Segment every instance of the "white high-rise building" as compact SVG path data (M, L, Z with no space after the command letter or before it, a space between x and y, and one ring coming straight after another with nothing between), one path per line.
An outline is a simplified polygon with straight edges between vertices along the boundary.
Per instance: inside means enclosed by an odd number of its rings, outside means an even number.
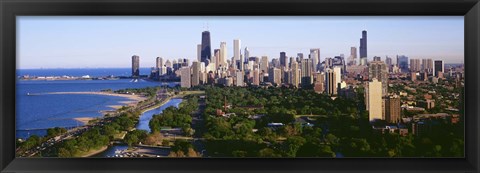
M311 53L315 51L317 55L316 54L317 59L318 57L317 64L321 62L320 52L320 48L312 48L310 49L310 53Z
M342 74L341 73L341 67L337 66L334 66L333 70L335 74L335 79L336 83L335 81L335 86L339 86L337 85L342 82L341 79Z
M221 42L220 45L220 54L219 63L220 63L219 65L223 66L227 66L227 53L226 42Z
M197 44L197 61L200 62L201 62L201 58L202 46L201 44Z
M371 82L368 82L367 93L366 91L367 97L366 96L367 102L367 109L369 112L369 121L377 120L381 120L384 119L383 116L383 110L382 89L382 82L377 80L375 77Z
M156 66L157 70L161 68L162 66L163 68L163 59L161 57L157 57L156 60Z
M204 62L200 62L200 71L203 73L205 73L207 70Z
M311 60L312 58L312 68L313 72L316 72L317 71L317 67L319 62L318 51L317 49L312 49L310 55Z
M165 75L167 72L167 67L165 66L161 67L159 69L159 75L162 76L160 75Z
M232 65L233 63L236 70L236 64L239 59L240 61L241 56L240 58L241 52L240 53L241 49L240 51L241 43L241 41L239 39L235 39L233 42L234 46L234 55Z

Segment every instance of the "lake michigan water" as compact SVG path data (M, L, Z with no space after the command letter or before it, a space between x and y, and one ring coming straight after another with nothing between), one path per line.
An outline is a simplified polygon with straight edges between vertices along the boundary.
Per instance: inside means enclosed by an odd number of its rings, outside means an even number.
M179 84L174 82L170 83L153 82L141 80L137 82L133 82L129 79L121 79L117 80L85 80L57 81L47 81L17 80L16 87L16 138L25 138L34 134L41 136L46 135L46 128L59 127L64 127L68 128L83 125L79 122L72 119L78 117L102 117L101 110L113 110L109 105L121 105L123 101L129 101L126 98L113 96L74 94L44 94L34 95L39 93L54 92L75 92L98 91L106 89L110 89L115 90L129 88L141 88L167 85L172 87ZM128 68L122 69L51 69L17 70L17 76L29 75L32 76L64 76L62 75L77 76L89 75L92 77L98 77L110 75L119 76L128 76L132 70ZM179 100L174 101L165 105L178 106ZM148 115L162 111L159 109L147 111ZM145 128L145 121L140 127Z

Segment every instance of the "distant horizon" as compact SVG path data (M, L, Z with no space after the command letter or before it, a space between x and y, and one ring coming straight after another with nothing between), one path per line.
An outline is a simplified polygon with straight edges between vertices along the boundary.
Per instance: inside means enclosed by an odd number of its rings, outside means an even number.
M280 52L286 52L288 57L296 57L298 53L303 53L304 57L308 57L310 48L320 48L320 57L322 62L326 57L333 57L342 54L348 59L350 52L350 47L356 47L359 51L359 41L362 30L366 30L368 34L368 61L372 60L374 56L380 56L383 61L387 55L395 62L395 55L404 55L412 59L423 59L444 60L446 64L464 64L464 16L304 16L300 17L296 16L245 16L241 17L225 16L132 16L128 17L108 16L18 16L17 21L17 69L96 68L130 68L131 58L134 54L140 56L140 66L146 68L155 67L155 57L161 57L165 60L189 59L191 63L197 59L197 46L201 41L201 32L207 30L211 32L211 43L212 51L219 48L221 42L227 42L227 60L233 56L233 39L240 39L242 53L247 46L251 56L268 56L269 61L279 57Z

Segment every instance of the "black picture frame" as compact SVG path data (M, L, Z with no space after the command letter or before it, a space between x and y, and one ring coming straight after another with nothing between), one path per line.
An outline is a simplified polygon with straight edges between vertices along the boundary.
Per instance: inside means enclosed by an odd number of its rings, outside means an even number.
M478 91L480 79L479 66L480 50L480 5L477 0L228 0L138 0L105 0L101 1L89 0L0 0L0 45L0 75L1 79L0 92L0 169L2 173L19 172L301 172L455 172L479 172L479 157L479 97ZM153 159L71 158L67 159L53 158L15 158L15 121L16 17L20 15L86 15L93 16L113 15L117 16L144 15L246 15L250 16L281 15L291 16L316 15L426 15L430 16L443 15L465 16L465 104L465 158L448 159L444 158L411 158L385 159L377 158L307 159L303 158L297 159L285 158L273 159L253 158L245 159L195 158Z

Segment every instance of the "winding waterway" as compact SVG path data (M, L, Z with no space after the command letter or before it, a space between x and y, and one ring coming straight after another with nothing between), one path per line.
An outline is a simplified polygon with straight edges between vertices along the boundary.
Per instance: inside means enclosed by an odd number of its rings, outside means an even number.
M178 107L180 103L181 103L183 99L170 99L170 100L166 102L166 103L159 107L145 112L140 116L139 122L136 127L136 129L141 130L145 130L149 132L150 132L149 123L153 116L153 115L162 113L164 109L171 106ZM109 145L108 149L98 154L93 156L94 157L112 157L116 155L116 151L124 150L128 149L128 145L124 144L114 144L110 146ZM165 151L161 153L169 153L168 149L165 149Z

